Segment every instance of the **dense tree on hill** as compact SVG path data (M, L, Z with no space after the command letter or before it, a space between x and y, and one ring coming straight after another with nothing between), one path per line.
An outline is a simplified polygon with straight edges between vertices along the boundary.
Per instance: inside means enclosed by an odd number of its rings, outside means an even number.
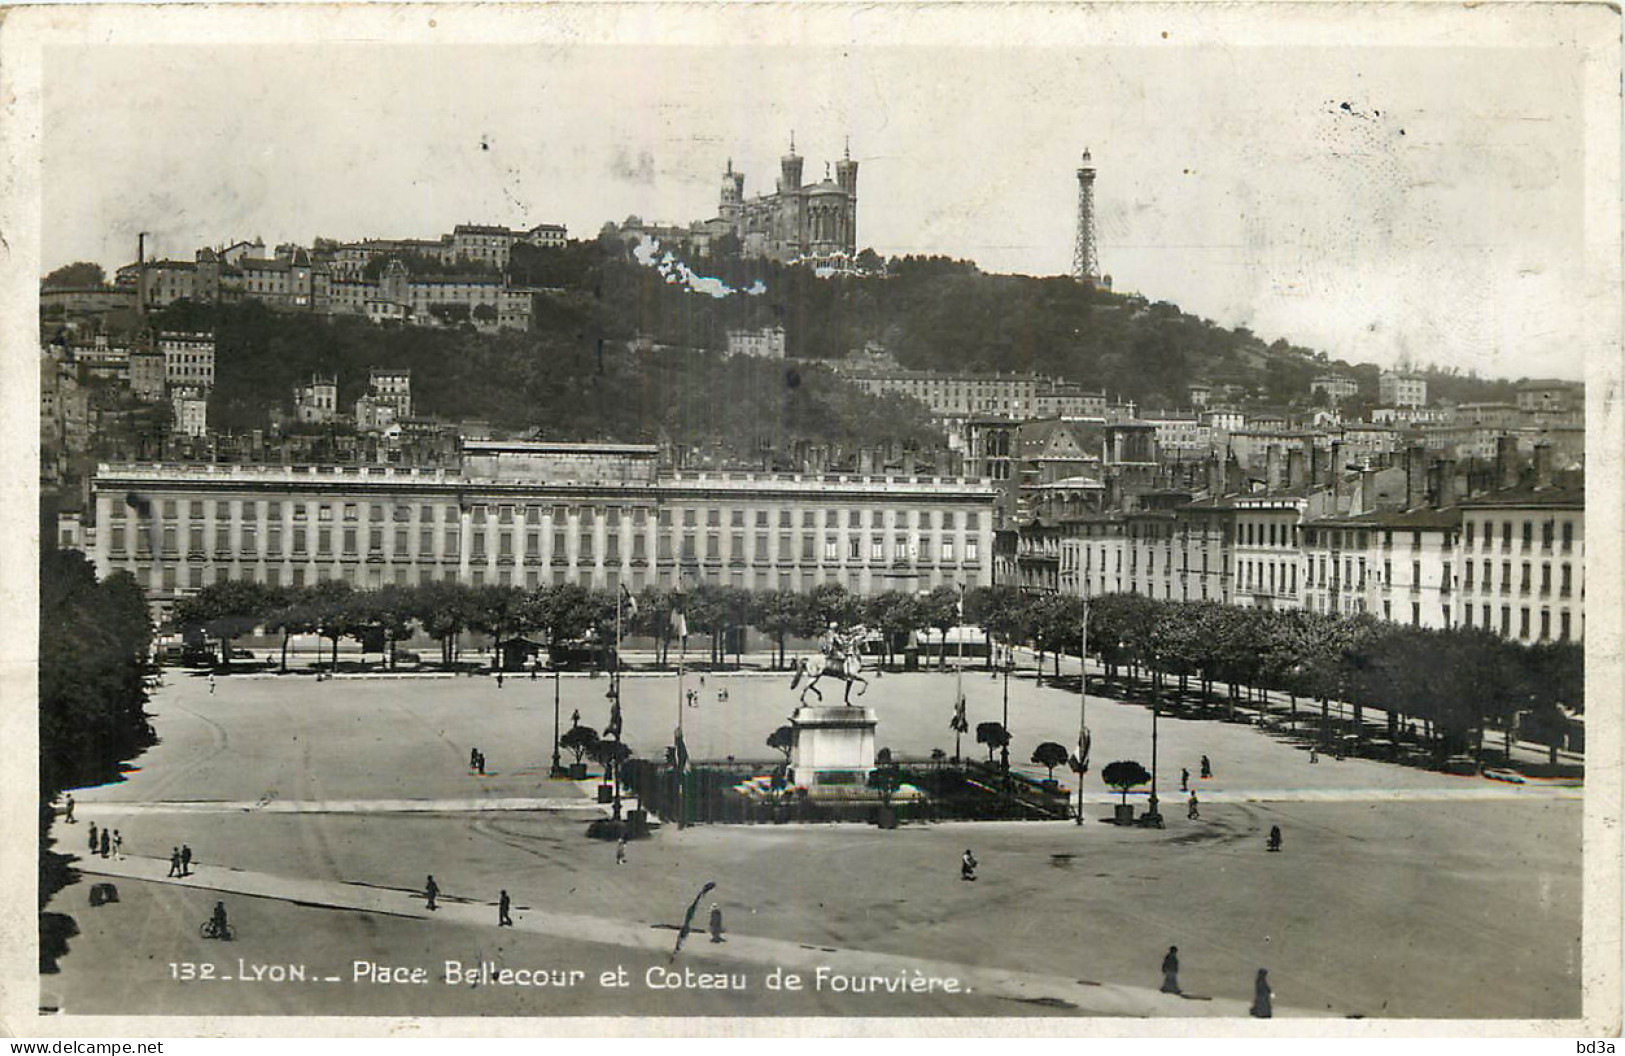
M93 262L80 261L68 264L51 271L42 281L42 289L79 289L100 287L106 284L106 275L102 266Z

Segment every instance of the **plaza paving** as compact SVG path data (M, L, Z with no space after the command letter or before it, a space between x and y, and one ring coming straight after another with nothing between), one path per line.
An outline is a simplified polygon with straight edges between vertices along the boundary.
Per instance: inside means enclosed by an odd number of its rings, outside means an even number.
M1167 827L1161 832L1103 825L1117 797L1098 782L1101 766L1120 757L1149 763L1150 712L1136 705L1090 698L1095 767L1086 784L1090 823L946 823L884 831L861 825L663 828L616 866L613 846L584 838L597 809L579 784L549 780L554 686L550 679L423 679L222 677L211 696L205 680L172 673L152 705L161 740L123 781L77 792L79 824L56 826L58 844L87 875L52 902L79 924L59 975L43 977L41 1004L70 1012L574 1015L1245 1015L1256 968L1270 969L1279 1015L1558 1018L1580 1014L1580 791L1455 777L1362 760L1308 762L1307 753L1247 725L1162 719L1158 734ZM695 758L773 759L763 740L795 707L785 674L690 676L701 705L682 709L686 742ZM879 742L910 758L953 749L951 674L885 675L862 699L880 712ZM643 973L664 964L685 908L706 880L727 915L729 943L692 939L673 965L744 975L746 992L650 989ZM1079 697L1022 678L1010 681L1012 760L1022 763L1039 740L1075 741ZM775 966L809 975L820 965L839 973L958 979L971 993L766 992L763 980ZM625 678L625 740L656 759L671 739L681 697L672 675ZM580 966L592 984L550 989L445 984L444 962L487 959L508 966ZM321 983L188 982L171 978L170 962L306 964ZM560 679L562 714L601 728L608 719L605 679ZM431 985L364 985L348 978L355 959L425 967ZM1001 718L1003 681L966 673L970 724ZM121 829L127 860L84 859L78 840L91 820ZM242 934L229 946L196 938L215 898L225 898ZM1216 776L1198 781L1202 819L1185 820L1178 773L1205 753ZM1156 992L1161 952L1180 946L1186 999ZM200 860L191 879L166 879L168 848L185 840ZM105 873L120 885L120 903L89 908L87 888ZM417 894L427 873L436 875L447 908L431 916ZM957 857L969 845L983 864L977 884L958 880ZM496 891L514 894L516 929L496 929ZM633 986L601 988L596 974L625 965ZM1284 828L1286 852L1267 855L1262 840L1272 823ZM470 748L485 750L489 775L468 772Z

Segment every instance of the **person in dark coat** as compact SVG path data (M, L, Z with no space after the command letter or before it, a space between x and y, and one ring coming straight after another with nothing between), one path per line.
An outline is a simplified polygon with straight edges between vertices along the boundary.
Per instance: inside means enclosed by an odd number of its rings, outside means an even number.
M1249 1013L1256 1018L1272 1018L1272 994L1268 980L1267 971L1262 968L1257 971L1255 982L1255 997Z
M70 824L75 823L74 812L75 806L75 802L74 798L71 794L67 794L65 800L65 821Z
M92 855L96 854L99 846L98 829L95 823L91 821L89 831L89 850Z
M1181 773L1181 791L1188 791L1188 783L1190 775L1188 768L1182 768Z
M970 849L967 849L962 856L961 864L962 868L961 875L962 880L971 881L976 881L975 870L978 864Z
M477 769L479 761L480 753L478 748L475 747L471 749L469 764L469 769Z
M431 873L427 878L425 888L426 901L428 910L432 911L436 910L436 897L440 891Z
M170 870L167 876L174 877L179 877L181 874L181 859L179 847L174 847L172 850L170 861Z
M1212 776L1212 770L1209 758L1204 754L1200 761L1200 771L1202 779L1210 779Z
M1282 834L1279 825L1272 825L1267 842L1267 849L1272 852L1280 851L1282 843Z
M100 857L106 858L110 856L111 844L111 836L109 830L103 829L100 835L99 848Z
M189 876L190 874L193 855L189 845L183 844L181 848L180 856L181 872L181 876Z
M1177 994L1181 993L1178 981L1179 963L1176 946L1170 946L1162 962L1161 968L1163 976L1161 992Z
M505 889L500 892L499 909L499 926L513 926L513 922L510 915L511 901L508 893Z
M726 941L723 937L723 916L718 903L711 903L709 919L709 927L712 943L720 943Z

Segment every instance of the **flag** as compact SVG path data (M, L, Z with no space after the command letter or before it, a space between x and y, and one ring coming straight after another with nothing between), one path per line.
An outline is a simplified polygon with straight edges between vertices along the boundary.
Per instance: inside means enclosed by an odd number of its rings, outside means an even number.
M636 600L624 582L621 586L621 592L625 603L627 607L627 619L634 620L638 617L638 605Z
M1088 772L1090 751L1092 739L1087 727L1080 727L1077 752L1069 761L1070 768L1081 774Z
M966 713L966 701L962 694L957 701L955 712L950 722L950 728L958 733L968 732L969 728Z
M669 962L674 960L685 940L692 930L692 922L701 900L717 885L713 882L708 881L703 886L692 902L687 911L673 950ZM681 742L679 737L679 747Z

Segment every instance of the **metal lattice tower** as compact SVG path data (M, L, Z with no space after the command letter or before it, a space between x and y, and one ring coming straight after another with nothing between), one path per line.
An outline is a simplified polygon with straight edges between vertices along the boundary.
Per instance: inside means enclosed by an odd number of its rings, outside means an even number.
M1080 167L1076 171L1078 182L1078 204L1077 227L1072 270L1073 277L1078 281L1094 285L1099 285L1100 273L1094 219L1094 184L1096 173L1088 148L1083 151Z

